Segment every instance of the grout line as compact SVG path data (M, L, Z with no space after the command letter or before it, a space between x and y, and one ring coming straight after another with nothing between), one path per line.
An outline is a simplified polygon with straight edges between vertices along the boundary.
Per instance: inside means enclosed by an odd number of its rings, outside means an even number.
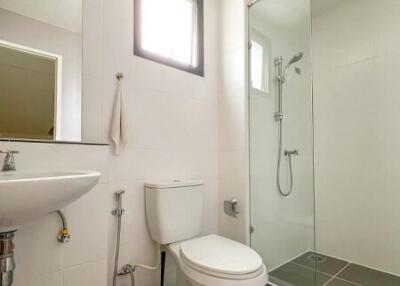
M336 277L337 280L344 281L351 284L355 286L363 286L363 285L356 283L352 281L349 281L339 277Z
M338 275L344 271L351 263L350 262L346 262L348 263L340 270L334 275L334 277L338 277Z
M269 273L287 264L292 262L294 260L309 252L314 252L311 250L307 250L303 252L298 255L291 258L285 262L284 262L281 264L269 270Z
M326 286L335 279L337 279L348 282L354 284L350 281L349 281L339 278L338 275L344 271L351 263L346 261L347 263L344 267L335 274L331 279L326 282L323 286Z
M291 263L306 269L308 270L317 272L328 275L328 276L332 276L333 275L320 271L317 270L315 266L315 268L309 267L305 265L291 261L287 263Z
M334 275L333 277L332 277L324 284L321 286L326 286L327 285L335 279Z
M86 265L97 263L103 261L108 262L108 258L106 257L104 258L98 258L94 260L92 260L85 262L80 263L68 266L63 268L63 270L68 270L72 269Z

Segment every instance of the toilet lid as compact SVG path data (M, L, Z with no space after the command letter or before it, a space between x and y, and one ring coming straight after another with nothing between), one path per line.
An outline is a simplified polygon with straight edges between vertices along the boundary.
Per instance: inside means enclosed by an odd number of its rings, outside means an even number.
M254 272L260 269L263 263L261 257L252 249L247 246L232 240L215 235L206 236L190 240L182 243L180 247L180 252L184 259L197 268L200 268L217 273L221 273L235 275L242 275Z

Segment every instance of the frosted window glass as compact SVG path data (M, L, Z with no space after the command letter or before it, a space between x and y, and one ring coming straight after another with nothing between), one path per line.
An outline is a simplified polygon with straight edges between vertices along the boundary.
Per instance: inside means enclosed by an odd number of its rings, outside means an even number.
M146 51L159 55L159 56L173 60L185 65L189 65L194 67L198 66L196 42L197 38L197 23L197 8L196 1L192 0L146 0L142 2L142 9L141 13L142 21L141 25L142 43L142 48Z
M263 81L264 83L263 77L264 79L264 50L262 45L255 41L252 41L251 54L251 77L252 87L259 90L264 90Z

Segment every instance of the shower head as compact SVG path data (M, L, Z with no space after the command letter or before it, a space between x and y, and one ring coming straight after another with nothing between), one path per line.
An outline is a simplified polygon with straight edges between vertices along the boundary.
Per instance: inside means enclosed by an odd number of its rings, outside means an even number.
M288 64L289 65L290 65L301 60L303 58L303 54L304 53L300 52L298 53L292 57Z
M295 63L299 61L303 58L303 54L304 53L300 52L298 53L292 57L286 66L283 77L286 78L286 76L291 66Z

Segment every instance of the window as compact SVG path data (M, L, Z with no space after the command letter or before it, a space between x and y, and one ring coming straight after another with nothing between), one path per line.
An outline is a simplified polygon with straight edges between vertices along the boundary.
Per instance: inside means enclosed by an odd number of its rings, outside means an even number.
M250 57L251 63L251 68L250 72L251 80L251 86L254 92L263 95L269 93L270 73L270 47L269 40L263 35L255 31L252 32L251 47Z
M196 74L202 76L204 75L203 29L203 0L135 0L135 35L134 54L156 62Z
M251 64L251 73L252 87L259 90L263 90L264 80L263 81L264 73L264 50L262 46L257 42L252 40L251 45L252 43L251 56L252 61Z

